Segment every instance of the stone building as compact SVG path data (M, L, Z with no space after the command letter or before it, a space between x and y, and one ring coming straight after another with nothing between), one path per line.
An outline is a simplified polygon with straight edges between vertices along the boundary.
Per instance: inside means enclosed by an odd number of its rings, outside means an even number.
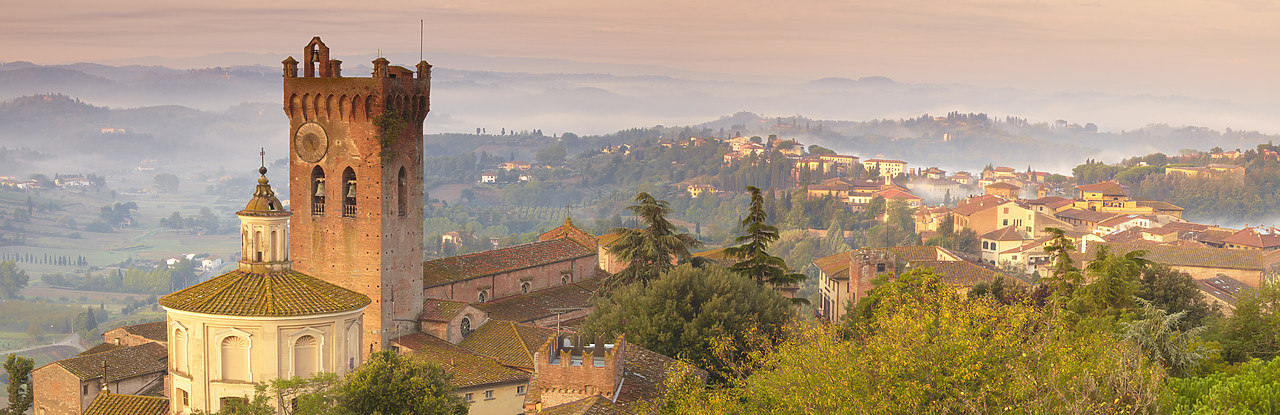
M384 58L374 59L372 78L342 77L340 60L331 59L329 48L316 36L303 49L302 73L299 77L299 62L290 57L283 62L283 109L289 119L290 145L290 201L296 217L290 224L290 241L295 270L370 297L373 311L364 315L361 351L382 350L396 333L412 331L422 305L423 157L422 124L429 110L431 65L421 60L413 70L392 65ZM378 121L396 120L401 128L394 131L380 131Z
M50 363L33 371L32 376L35 413L39 415L78 415L84 413L101 393L110 393L132 395L146 395L164 389L167 355L165 346L152 342L135 346L123 347L99 353L83 355Z
M167 312L170 411L177 415L199 410L214 413L234 401L244 401L254 394L254 383L295 376L306 377L321 371L344 375L362 362L362 317L371 300L363 294L343 288L293 269L290 254L290 212L285 210L270 187L264 166L254 196L238 215L241 220L241 258L238 269L163 297L158 301Z

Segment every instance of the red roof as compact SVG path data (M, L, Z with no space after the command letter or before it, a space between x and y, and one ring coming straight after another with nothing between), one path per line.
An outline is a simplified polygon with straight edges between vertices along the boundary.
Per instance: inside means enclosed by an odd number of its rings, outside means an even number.
M530 243L504 248L428 261L424 262L424 286L428 288L457 281L507 272L594 255L597 251L585 247L568 239L559 238L550 240Z
M863 163L887 163L894 164L892 163L902 164L906 164L906 161L887 159L869 159Z
M1261 230L1250 227L1241 230L1224 239L1222 242L1263 249L1280 246L1280 236L1275 231Z
M1005 182L996 182L984 187L988 189L995 188L999 188L1016 190L1020 189L1020 187L1011 183Z
M1022 234L1018 231L1017 227L1012 225L1000 229L994 230L982 235L980 238L998 241L1024 241L1025 239Z
M890 189L885 190L878 194L883 197L887 200L897 199L916 200L921 200L921 198L912 194L896 189Z
M1008 201L1000 196L992 195L984 195L969 199L952 210L956 214L964 216L969 216L978 212L1004 204Z

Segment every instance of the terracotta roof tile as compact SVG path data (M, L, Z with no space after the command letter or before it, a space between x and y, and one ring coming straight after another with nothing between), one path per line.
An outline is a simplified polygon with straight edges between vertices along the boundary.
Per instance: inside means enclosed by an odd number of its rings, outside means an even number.
M1141 201L1136 201L1137 205L1143 207L1148 207L1152 208L1156 211L1183 211L1184 209L1180 207L1170 203L1161 201L1151 201L1143 200Z
M472 306L486 312L491 319L519 322L529 322L556 315L552 309L590 307L595 292L599 289L601 282L599 278L593 278L552 288L537 291L522 295L512 296L484 303L473 303Z
M158 321L153 322L122 326L120 328L131 334L139 336L153 341L162 342L167 342L167 325L166 321Z
M898 199L913 200L921 200L921 198L908 192L906 192L896 189L891 188L883 191L878 194L888 200Z
M1068 219L1077 220L1090 223L1098 223L1116 216L1116 214L1112 213L1094 211L1090 210L1078 209L1073 208L1056 212L1054 216L1060 219Z
M543 409L539 414L548 415L629 415L630 413L621 409L608 399L598 395L594 395L579 400Z
M1261 271L1263 267L1263 252L1258 250L1248 250L1200 247L1190 247L1159 245L1131 244L1114 244L1092 243L1083 257L1087 261L1094 258L1099 245L1110 246L1112 253L1121 254L1136 250L1143 250L1148 251L1145 258L1157 263L1176 266L1239 269L1253 271Z
M981 239L986 239L998 241L1022 241L1026 239L1016 226L1011 225L988 232L980 236Z
M424 287L430 287L473 278L496 274L594 255L596 250L587 248L568 239L562 238L523 244L510 247L427 261L424 264Z
M813 260L813 264L821 270L821 271L829 276L832 276L838 272L844 270L848 269L850 260L848 251L831 255Z
M82 356L87 355L101 353L118 349L125 347L126 346L121 346L110 343L102 343L88 349L83 352L79 353L78 356Z
M442 322L446 322L450 321L470 303L437 299L426 299L424 302L423 311L420 320Z
M129 395L109 393L100 393L91 403L83 415L158 415L167 414L169 409L169 402L168 398L158 397Z
M448 372L452 374L451 385L460 389L484 385L514 382L526 382L532 377L528 373L503 366L496 360L473 353L443 340L419 332L393 339L395 342L414 349L414 355L440 365ZM410 343L417 347L410 347Z
M624 378L622 387L617 398L617 403L625 407L631 403L658 398L664 393L664 384L674 365L686 365L675 359L628 342L624 354ZM693 368L697 375L705 379L706 373L703 369Z
M982 211L998 206L1007 202L1004 198L994 195L984 195L971 198L965 201L952 210L956 215L969 216Z
M1225 239L1233 235L1235 231L1216 229L1207 229L1196 235L1194 239L1199 242L1210 244L1221 245L1225 243Z
M1277 233L1263 230L1262 232L1256 228L1250 227L1241 230L1223 239L1222 242L1263 249L1273 248L1280 245L1280 237Z
M557 330L506 321L491 320L466 336L459 346L476 354L496 359L500 363L506 366L520 368L530 371L534 370L533 353L551 337L555 335Z
M100 353L79 356L54 362L82 380L94 379L103 377L103 365L106 364L106 375L108 383L151 373L164 373L167 369L167 347L157 343L146 343L138 346L127 347Z
M244 316L291 316L323 314L358 310L370 304L371 300L366 296L299 272L289 271L266 273L254 273L236 270L161 298L158 303L166 308L208 314Z
M989 189L1001 189L1018 190L1022 187L1006 182L996 182L991 184L984 187L984 188Z

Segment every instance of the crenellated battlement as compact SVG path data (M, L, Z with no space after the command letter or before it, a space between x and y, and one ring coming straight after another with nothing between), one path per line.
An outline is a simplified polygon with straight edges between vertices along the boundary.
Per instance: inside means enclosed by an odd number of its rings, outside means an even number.
M295 215L290 224L292 268L371 297L374 302L365 316L362 350L380 350L392 336L417 329L411 322L416 320L422 306L422 126L430 108L430 64L421 60L415 70L393 65L381 56L373 61L371 77L343 77L341 61L331 57L331 50L316 36L304 47L300 62L292 56L283 61L283 110L290 119L290 176L289 197Z
M543 403L548 407L594 395L599 395L612 400L622 383L627 345L620 334L612 344L605 344L598 337L594 343L587 344L581 336L569 334L560 334L549 338L534 355L536 374L542 394Z

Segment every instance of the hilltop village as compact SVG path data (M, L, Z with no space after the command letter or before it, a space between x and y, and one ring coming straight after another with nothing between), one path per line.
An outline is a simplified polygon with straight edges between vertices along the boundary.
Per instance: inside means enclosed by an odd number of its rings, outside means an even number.
M952 173L878 155L865 159L775 136L689 137L604 146L574 167L583 182L608 180L592 174L633 159L642 151L703 150L724 175L690 175L669 185L685 208L700 200L745 198L746 210L711 214L739 227L694 223L641 222L674 209L642 191L635 199L633 222L606 227L565 213L556 225L503 244L497 236L483 242L475 232L424 232L425 213L449 207L425 193L423 123L430 108L431 65L423 60L410 69L375 59L371 78L343 77L341 63L317 36L303 49L302 60L283 60L283 109L290 119L290 153L283 174L268 168L264 158L238 218L239 250L232 270L158 298L165 321L128 325L103 332L101 343L80 354L35 368L31 374L36 414L147 414L232 413L255 404L273 413L293 413L306 405L282 395L267 400L259 384L331 374L347 378L399 356L426 361L446 375L449 400L471 414L655 414L668 395L705 399L706 384L732 391L732 375L755 351L694 345L723 360L694 361L687 352L663 354L641 344L642 335L585 336L602 306L621 316L618 326L645 324L613 297L669 289L671 275L729 276L743 281L753 306L807 319L810 330L786 342L738 338L734 328L716 327L717 341L760 346L786 358L789 349L897 329L883 304L912 297L908 289L931 286L939 304L954 306L967 297L989 312L1015 296L984 300L983 293L1029 292L1025 307L1051 307L1103 278L1090 274L1073 283L1063 278L1065 268L1094 272L1096 263L1134 254L1188 276L1198 291L1189 302L1211 304L1227 318L1250 291L1267 287L1280 260L1280 230L1260 227L1228 228L1185 221L1182 206L1132 197L1128 186L1113 180L1084 183L1062 174L994 166ZM1097 350L1124 343L1100 329L1053 339L1104 362L1084 361L1079 372L1053 372L1045 377L1083 382L1112 375L1088 370L1139 370L1151 380L1166 375L1159 357L1110 356ZM487 171L465 177L482 191L546 179L570 180L563 154L535 163L493 157L473 166ZM1159 166L1169 176L1230 179L1244 176L1240 152L1222 150ZM776 222L795 232L823 239L824 249L789 264L763 247L780 238ZM1110 396L1123 388L1107 383L1086 396L1091 403L1153 407L1155 397ZM628 246L646 233L660 233L653 240L681 248L647 261ZM758 311L731 308L651 331L673 330ZM665 303L670 314L688 313L697 294L671 289L685 297ZM614 284L645 267L664 271L623 289ZM1125 303L1125 311L1079 307L1081 315L1117 317L1136 305ZM786 403L743 393L726 402L770 402L785 413ZM925 399L967 402L965 391L948 391ZM35 190L41 183L5 178L1 185ZM93 178L58 177L58 186L83 186ZM753 369L787 370L793 365L765 360ZM1074 396L1053 395L1042 408L1074 401ZM815 220L804 217L807 203L827 215ZM288 182L287 197L282 199L271 182ZM1170 363L1166 372L1186 375L1191 369ZM739 189L765 182L764 191L742 193ZM723 295L705 303L730 302L739 295ZM837 224L823 230L811 225L829 219ZM929 409L904 405L888 412ZM773 275L748 282L741 275ZM1280 161L1274 153L1249 155ZM839 220L860 222L846 229ZM805 373L804 358L793 366Z

